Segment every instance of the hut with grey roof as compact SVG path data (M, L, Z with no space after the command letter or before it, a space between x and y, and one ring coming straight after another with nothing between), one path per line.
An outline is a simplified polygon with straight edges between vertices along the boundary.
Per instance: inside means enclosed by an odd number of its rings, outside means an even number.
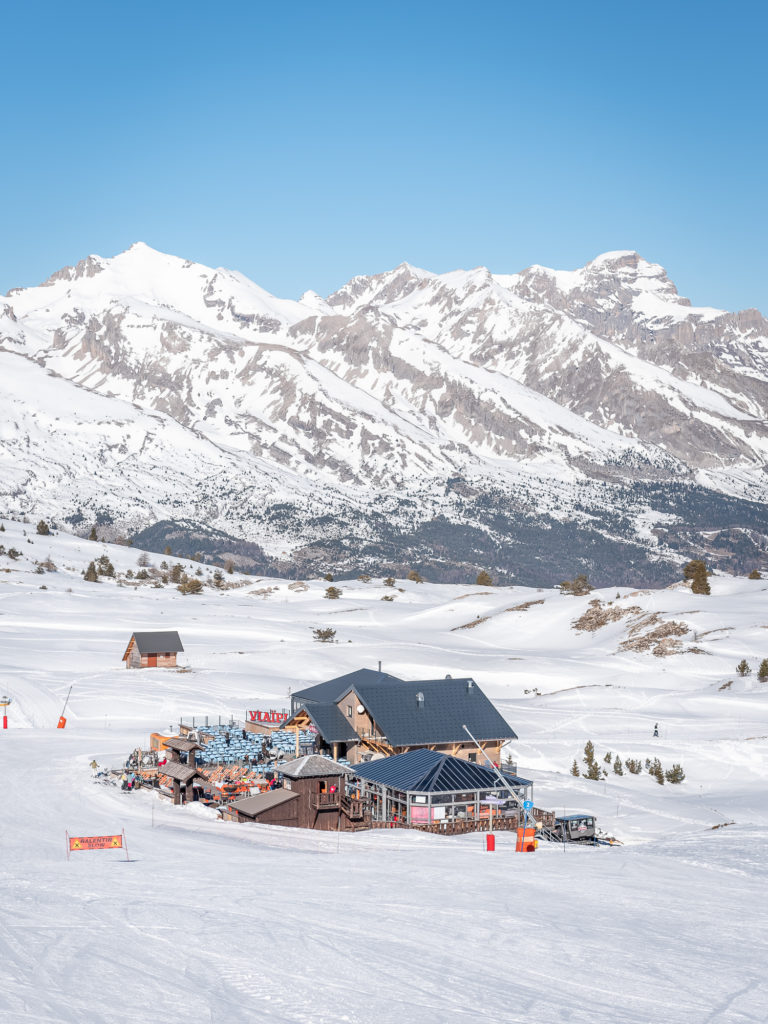
M123 656L123 660L127 668L176 667L177 663L177 654L184 651L179 635L177 631L144 631L133 633Z

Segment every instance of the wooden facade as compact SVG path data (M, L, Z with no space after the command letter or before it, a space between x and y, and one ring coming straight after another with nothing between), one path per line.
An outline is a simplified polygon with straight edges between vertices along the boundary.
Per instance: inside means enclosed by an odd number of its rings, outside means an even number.
M282 766L283 788L234 802L222 809L222 816L226 819L326 831L352 831L370 826L370 816L357 788L349 787L347 769L329 760L312 754Z

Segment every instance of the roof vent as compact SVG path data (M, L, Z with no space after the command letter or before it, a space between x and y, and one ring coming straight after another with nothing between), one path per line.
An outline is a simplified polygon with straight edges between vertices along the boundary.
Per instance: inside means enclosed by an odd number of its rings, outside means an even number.
M450 674L446 674L445 679L451 679L452 677L452 675Z
M424 706L424 696L423 692L418 692L416 696L417 706L420 708Z
M467 692L471 692L473 690L474 686L474 682L472 679L468 679L467 682Z

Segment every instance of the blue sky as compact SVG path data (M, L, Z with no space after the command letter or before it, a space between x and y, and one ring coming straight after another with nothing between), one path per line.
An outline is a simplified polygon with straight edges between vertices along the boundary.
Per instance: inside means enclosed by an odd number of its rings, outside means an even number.
M240 270L276 294L295 297L309 287L325 295L356 274L383 271L405 260L438 272L483 264L503 274L537 263L570 270L608 249L633 249L665 266L680 290L696 303L768 311L765 39L768 15L758 3L547 3L358 3L176 2L89 3L9 5L3 15L1 209L0 290L33 283L93 252L109 257L137 240L190 259Z

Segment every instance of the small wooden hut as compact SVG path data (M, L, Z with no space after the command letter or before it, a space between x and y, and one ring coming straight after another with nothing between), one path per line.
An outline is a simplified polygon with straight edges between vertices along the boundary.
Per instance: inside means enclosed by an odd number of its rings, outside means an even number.
M177 653L184 651L177 631L148 631L144 632L134 632L131 637L122 659L127 668L176 667L177 663Z
M316 755L306 755L281 766L280 771L283 776L283 788L232 802L222 809L222 817L231 820L324 830L351 830L368 825L365 805L356 792L348 789L346 783L349 769L327 758Z

